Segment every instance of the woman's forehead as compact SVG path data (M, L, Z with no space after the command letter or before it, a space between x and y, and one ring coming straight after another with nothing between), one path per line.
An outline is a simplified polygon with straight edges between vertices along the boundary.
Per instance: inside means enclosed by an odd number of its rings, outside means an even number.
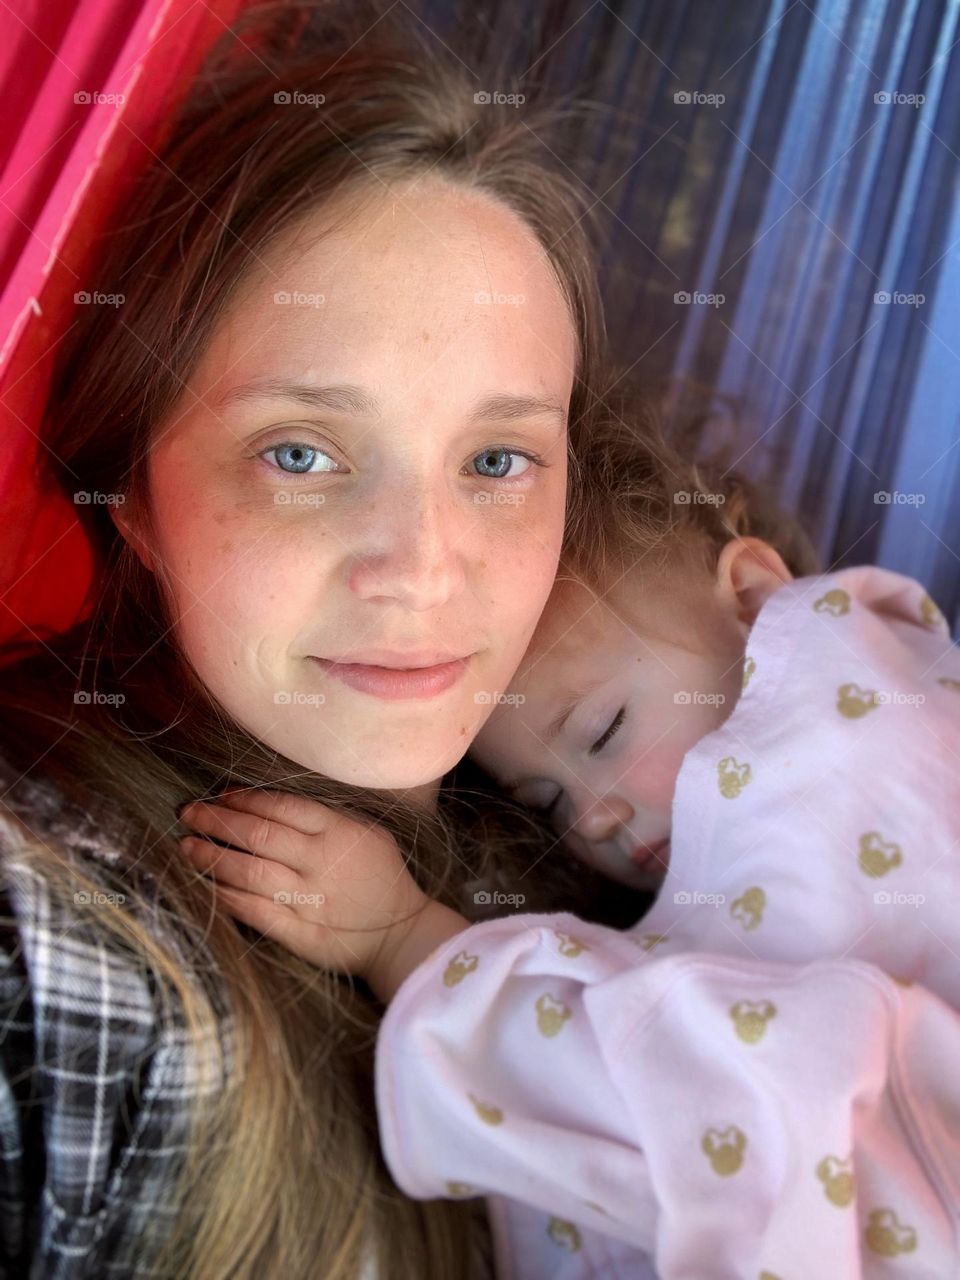
M562 293L532 234L512 212L485 200L460 219L433 206L399 206L388 216L366 204L357 216L363 221L313 239L304 253L292 256L287 246L271 261L264 260L228 307L196 372L197 394L222 393L232 383L260 376L301 377L319 365L338 382L350 382L371 371L409 398L419 385L426 395L435 387L471 395L490 390L491 366L496 366L498 389L543 390L569 398L576 361L576 337Z

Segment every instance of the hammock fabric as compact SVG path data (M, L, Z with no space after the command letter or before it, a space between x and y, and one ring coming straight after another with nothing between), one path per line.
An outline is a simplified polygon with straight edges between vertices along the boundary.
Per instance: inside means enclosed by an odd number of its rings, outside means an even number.
M0 143L0 426L6 446L0 452L0 492L6 517L0 524L0 640L37 641L70 625L81 615L93 568L91 549L70 500L44 489L36 474L40 417L46 398L56 345L72 322L92 240L122 202L131 182L161 138L163 127L208 48L243 6L243 0L82 0L21 0L16 7L0 6L0 74L7 126Z

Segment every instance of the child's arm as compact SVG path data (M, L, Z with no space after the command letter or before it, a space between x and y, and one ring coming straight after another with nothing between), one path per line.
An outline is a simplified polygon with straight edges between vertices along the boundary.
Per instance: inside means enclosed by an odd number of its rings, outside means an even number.
M210 846L194 858L234 886L228 909L320 964L364 975L387 1004L375 1052L377 1104L384 1155L398 1185L415 1199L502 1194L545 1211L548 1247L576 1253L581 1227L605 1233L654 1256L660 1280L758 1275L865 1275L902 1254L915 1274L948 1275L954 1263L960 1184L960 1147L949 1137L960 1109L960 1083L949 1065L960 1059L960 1019L920 986L903 988L875 967L859 961L826 961L801 967L680 951L670 938L648 951L634 935L587 923L570 914L520 915L472 925L416 890L394 842L380 830L339 817L312 801L279 802L260 792L221 816L189 814L190 823L245 847L256 841L260 859ZM267 901L278 884L288 901Z
M632 937L560 913L511 917L479 923L442 945L407 978L385 1013L377 1044L377 1104L384 1155L398 1185L414 1198L502 1194L545 1211L551 1244L574 1251L581 1227L611 1235L654 1257L660 1280L728 1280L733 1276L879 1276L898 1262L912 1274L952 1274L960 1200L960 1146L954 1137L960 1085L946 1064L960 1057L960 1019L947 1005L918 985L903 987L873 965L839 959L802 966L670 951L670 939L648 952Z

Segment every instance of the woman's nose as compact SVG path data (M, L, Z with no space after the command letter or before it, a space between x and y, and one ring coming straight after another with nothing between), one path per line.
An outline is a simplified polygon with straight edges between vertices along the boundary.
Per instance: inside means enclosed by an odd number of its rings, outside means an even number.
M363 600L391 600L417 611L438 608L462 589L465 581L463 550L467 531L454 506L432 488L397 487L375 500L372 518L354 545L349 578L350 589Z
M628 801L612 793L601 797L591 797L586 801L577 803L575 820L572 829L580 836L591 843L607 841L613 839L620 827L629 822L634 816L634 811Z

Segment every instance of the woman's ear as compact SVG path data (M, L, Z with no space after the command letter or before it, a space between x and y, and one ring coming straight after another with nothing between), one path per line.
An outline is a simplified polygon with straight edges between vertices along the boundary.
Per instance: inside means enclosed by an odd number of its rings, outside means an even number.
M152 555L134 520L132 513L128 513L124 504L112 504L107 508L114 524L118 531L135 553L148 571L154 572L155 568Z
M723 602L735 611L736 619L748 631L765 601L782 585L792 580L792 575L778 552L768 543L757 537L735 537L726 543L719 557L716 574L716 586Z

